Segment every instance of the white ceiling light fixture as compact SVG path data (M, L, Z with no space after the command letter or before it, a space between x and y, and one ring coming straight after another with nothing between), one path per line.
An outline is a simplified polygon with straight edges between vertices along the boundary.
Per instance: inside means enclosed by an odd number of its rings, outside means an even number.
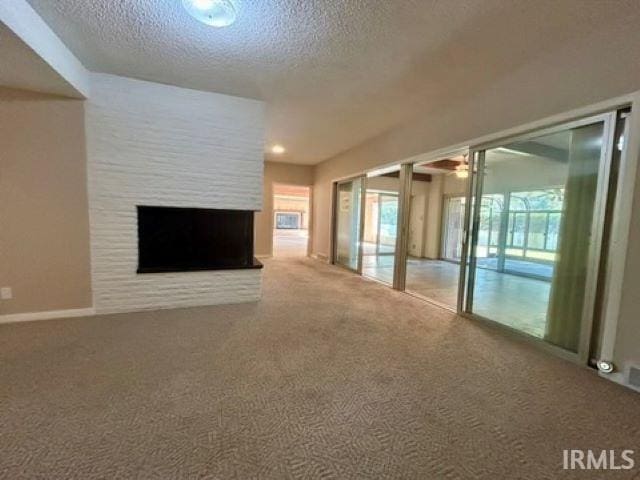
M286 150L282 145L277 144L272 146L271 151L272 153L278 155L283 154L287 151Z
M228 26L234 23L236 19L236 10L231 0L182 0L182 4L190 15L201 22L214 27L219 28Z
M469 175L467 167L463 165L457 167L455 173L456 177L460 179L464 179L468 178Z
M469 174L469 167L467 161L467 155L465 154L461 163L457 166L456 167L455 173L456 177L460 179L464 179L468 178Z

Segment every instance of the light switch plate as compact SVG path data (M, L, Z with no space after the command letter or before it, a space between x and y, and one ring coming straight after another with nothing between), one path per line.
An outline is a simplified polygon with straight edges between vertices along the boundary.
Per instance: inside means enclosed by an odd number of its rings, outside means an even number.
M3 287L1 288L0 289L0 299L5 300L9 300L13 298L12 294L12 290L11 287Z

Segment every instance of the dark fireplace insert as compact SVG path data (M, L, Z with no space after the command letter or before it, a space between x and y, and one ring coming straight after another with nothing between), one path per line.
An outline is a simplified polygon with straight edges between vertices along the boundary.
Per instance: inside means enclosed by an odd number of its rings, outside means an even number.
M254 225L254 211L240 210L146 206L137 206L138 226L138 273L180 272L204 270L247 269L263 267L253 256Z

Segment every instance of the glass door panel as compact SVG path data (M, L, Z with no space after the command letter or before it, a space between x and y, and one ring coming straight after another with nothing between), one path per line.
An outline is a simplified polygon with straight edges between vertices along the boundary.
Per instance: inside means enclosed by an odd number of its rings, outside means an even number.
M578 352L589 283L594 267L592 256L593 242L600 242L593 233L602 200L602 186L606 180L606 151L608 143L609 122L604 119L590 123L584 122L575 128L557 129L551 133L481 151L475 182L476 198L481 198L480 207L474 213L470 267L473 271L470 280L471 295L467 307L468 311L547 341L572 352Z
M358 178L353 180L337 183L336 214L335 249L335 255L334 262L357 272L358 268L360 237L361 212L362 178Z
M444 159L414 165L411 186L405 289L442 306L457 309L460 278L460 264L462 257L467 185L469 179L460 173L468 168L466 155L460 154Z
M477 265L482 268L495 270L499 269L499 241L504 200L504 195L500 194L483 195L481 204L477 248Z
M362 261L362 274L388 284L393 284L397 235L399 192L400 186L399 175L396 171L366 179L366 191L365 195Z

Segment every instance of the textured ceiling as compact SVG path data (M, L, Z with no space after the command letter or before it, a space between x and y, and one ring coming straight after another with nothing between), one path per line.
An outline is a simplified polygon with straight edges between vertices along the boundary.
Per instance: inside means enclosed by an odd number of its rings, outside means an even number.
M236 24L224 29L215 29L196 22L182 9L180 0L29 0L33 7L89 69L170 84L266 100L268 108L267 144L280 143L287 147L287 154L269 159L314 164L350 148L425 110L471 98L525 63L560 46L586 38L594 30L637 21L640 2L633 0L604 1L592 0L234 0L239 14Z

